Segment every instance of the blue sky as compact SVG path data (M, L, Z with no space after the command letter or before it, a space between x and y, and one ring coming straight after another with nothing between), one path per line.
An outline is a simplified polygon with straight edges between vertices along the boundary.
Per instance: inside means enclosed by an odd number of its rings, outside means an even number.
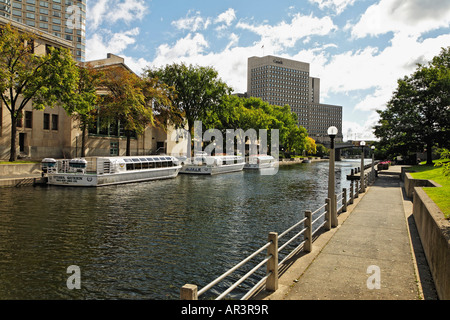
M343 105L343 138L354 139L373 139L372 128L378 119L375 110L384 108L396 87L396 80L415 71L416 63L425 63L440 52L441 47L450 46L450 0L280 0L276 1L260 0L223 0L219 1L193 0L88 0L86 33L87 43L86 61L104 58L108 52L124 57L127 65L139 74L145 68L158 67L176 62L213 66L223 80L237 92L246 92L247 60L250 56L275 55L310 63L310 76L321 78L321 103Z

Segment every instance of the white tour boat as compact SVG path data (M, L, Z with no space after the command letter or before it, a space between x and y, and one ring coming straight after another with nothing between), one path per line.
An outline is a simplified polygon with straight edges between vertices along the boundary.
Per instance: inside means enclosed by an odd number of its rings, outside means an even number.
M254 155L248 157L248 162L245 164L244 169L261 169L272 168L276 162L276 160L273 156L267 155Z
M179 173L194 174L211 175L231 172L242 171L245 164L245 160L243 156L229 155L220 155L210 156L203 154L198 154L193 159L189 160L185 163Z
M181 168L178 161L175 157L159 155L161 156L138 156L116 157L95 157L89 158L90 162L85 159L72 159L56 160L51 158L47 158L42 161L43 171L47 173L48 181L47 183L51 185L72 186L102 186L170 178L175 178L178 174Z

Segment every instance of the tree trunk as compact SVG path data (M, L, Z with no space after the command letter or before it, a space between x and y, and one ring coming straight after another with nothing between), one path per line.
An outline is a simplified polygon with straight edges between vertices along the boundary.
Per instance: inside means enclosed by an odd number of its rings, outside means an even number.
M81 156L82 158L85 157L85 144L86 140L85 138L86 128L86 124L83 124L82 129L82 133L81 150Z
M128 130L126 130L126 140L127 138L126 147L126 156L130 156L131 154L131 132Z
M432 165L433 164L432 157L432 148L433 144L430 142L428 142L427 145L427 160L426 164L428 165Z
M9 161L12 162L17 160L16 140L17 130L17 118L18 117L14 116L14 112L11 112L11 137L10 152L10 156Z

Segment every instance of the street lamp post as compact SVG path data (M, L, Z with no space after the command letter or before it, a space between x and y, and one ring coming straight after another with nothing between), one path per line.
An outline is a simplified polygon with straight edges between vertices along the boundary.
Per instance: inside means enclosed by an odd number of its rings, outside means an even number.
M375 146L372 145L371 147L372 151L372 171L371 173L372 177L372 181L376 180L375 179L374 163L374 156L375 150Z
M361 141L360 144L362 150L361 157L361 168L360 177L361 193L363 193L365 192L364 169L364 153L365 141Z
M328 128L327 132L330 138L331 144L330 154L329 161L329 169L328 192L328 197L330 200L330 213L331 227L336 227L338 224L336 210L337 203L336 205L335 200L335 152L334 139L338 133L338 129L333 126Z

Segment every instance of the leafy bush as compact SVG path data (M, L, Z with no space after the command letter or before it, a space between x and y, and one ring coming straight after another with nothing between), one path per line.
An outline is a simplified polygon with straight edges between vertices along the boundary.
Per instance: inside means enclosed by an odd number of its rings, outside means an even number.
M443 175L447 177L450 176L450 152L448 149L444 148L438 150L438 151L440 154L441 158L437 161L436 160L435 166L439 167L442 166L443 168Z

